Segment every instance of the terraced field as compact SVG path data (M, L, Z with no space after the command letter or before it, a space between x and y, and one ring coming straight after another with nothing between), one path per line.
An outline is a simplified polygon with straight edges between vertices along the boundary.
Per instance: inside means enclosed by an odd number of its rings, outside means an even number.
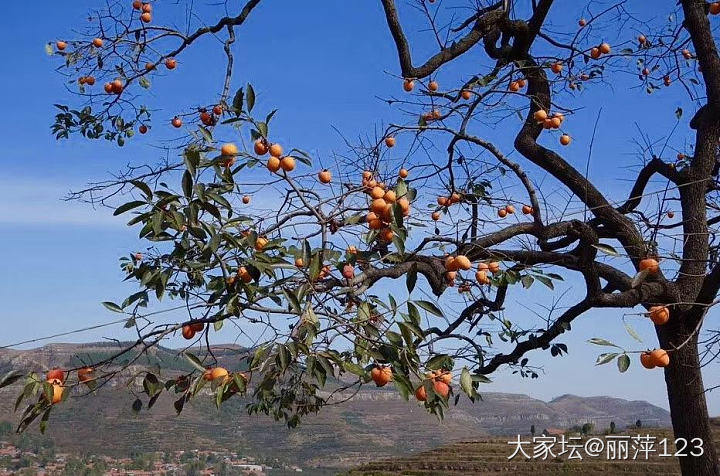
M412 455L383 460L363 465L347 473L348 476L390 476L405 475L409 476L476 475L482 476L487 475L510 474L517 476L524 475L557 475L562 474L585 475L600 474L613 475L650 475L654 476L679 474L679 466L676 458L651 455L648 459L628 460L608 460L602 457L586 458L584 453L582 461L557 458L545 460L518 458L507 460L516 446L507 444L512 438L495 438L472 442L460 442ZM620 434L631 435L650 435L659 438L671 438L671 432L667 430L643 428L635 431L629 430ZM720 419L713 419L714 438L716 445L720 445ZM532 455L532 446L523 448ZM667 451L672 451L670 445ZM529 439L529 435L522 438Z

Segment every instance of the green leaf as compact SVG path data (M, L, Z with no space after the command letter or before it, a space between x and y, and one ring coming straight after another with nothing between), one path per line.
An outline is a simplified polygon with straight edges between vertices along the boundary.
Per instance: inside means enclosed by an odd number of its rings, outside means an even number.
M630 359L628 355L627 354L622 354L618 359L617 361L617 365L620 372L623 373L629 368L630 364Z
M146 197L149 201L152 197L153 193L149 186L145 183L141 181L137 180L133 180L129 182L141 190L146 196Z
M182 187L184 195L188 198L192 197L193 180L192 176L189 170L186 170L183 175L182 180Z
M22 378L24 375L23 373L17 370L11 370L3 376L0 380L0 388L2 388L11 385L15 382Z
M113 216L116 216L121 214L125 212L143 205L146 205L146 202L140 201L131 201L120 206L114 211Z
M248 83L247 88L247 97L246 101L247 107L248 112L251 112L255 104L255 93L253 88L251 84Z
M593 247L606 254L614 256L618 256L619 254L612 246L605 244L602 243L592 244Z
M460 384L462 389L469 397L473 398L475 394L475 390L472 385L472 378L470 373L467 367L463 367L461 374L460 380Z
M366 372L364 368L354 363L348 361L344 361L343 364L343 368L347 371L356 375L360 377L364 377L366 374Z
M603 353L598 356L596 363L596 365L602 365L607 363L611 361L617 357L619 353Z
M444 315L442 311L434 304L428 301L421 300L419 301L415 301L416 304L428 312L435 315L439 317L443 317Z
M243 89L242 87L237 90L237 91L233 99L232 106L235 111L236 115L239 115L242 110L243 106L244 94Z
M596 345L605 346L610 346L619 348L620 347L612 343L611 342L601 338L592 338L588 340L588 344L589 343Z
M411 268L406 275L406 285L409 294L413 291L416 284L417 278L417 265L418 264L414 263Z
M625 328L629 335L639 342L642 343L642 339L640 337L629 323L625 322L624 321Z
M203 372L206 370L199 358L193 354L189 352L184 352L183 354L193 367Z
M102 302L102 305L111 311L116 312L122 313L123 312L122 308L118 305L112 302L106 301L107 302Z

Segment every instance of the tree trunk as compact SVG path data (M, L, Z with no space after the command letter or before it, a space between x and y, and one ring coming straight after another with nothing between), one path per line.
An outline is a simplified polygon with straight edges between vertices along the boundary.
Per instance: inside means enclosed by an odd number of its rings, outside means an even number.
M670 353L670 365L664 369L674 435L676 440L682 438L688 443L683 452L687 456L678 456L683 476L720 476L720 470L711 431L699 360L696 334L681 349ZM657 331L664 349L672 349L672 344L679 346L693 332L684 328L692 320L690 315L674 315L670 322ZM697 438L702 440L703 455L691 457L690 452L699 452L695 449ZM677 450L683 450L684 444L680 443ZM668 453L674 446L668 442ZM664 327L675 327L675 329L669 329Z

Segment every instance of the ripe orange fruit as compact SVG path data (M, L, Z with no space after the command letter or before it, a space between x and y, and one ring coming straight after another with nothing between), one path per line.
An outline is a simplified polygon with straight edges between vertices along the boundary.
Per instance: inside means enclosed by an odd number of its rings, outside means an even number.
M523 78L522 78L517 81L520 88L524 88L526 84L526 80Z
M438 205L442 206L446 206L449 205L449 199L446 197L441 197L443 196L439 197L438 196L437 201Z
M505 218L507 215L507 210L504 208L500 208L497 213L500 218Z
M378 218L376 218L372 220L368 220L368 225L370 229L374 230L378 230L384 227L383 221Z
M224 380L228 379L229 375L228 371L222 367L217 367L213 368L207 369L203 375L204 380L209 381L213 381L221 378Z
M244 195L242 198L242 203L247 205L248 204L250 203L251 199L252 198L248 195Z
M668 308L664 306L652 306L649 311L650 318L655 325L662 325L668 322L670 316L670 312Z
M197 322L189 325L195 332L200 332L204 330L205 326L206 325L202 322Z
M62 401L62 397L64 389L62 385L58 383L54 383L52 384L53 388L53 393L51 403L54 404L60 403Z
M289 156L284 156L280 161L280 165L282 169L286 172L290 172L294 170L296 165L295 159L293 157Z
M93 46L97 47L98 48L102 47L104 42L103 41L101 38L94 38L92 42Z
M274 156L271 156L268 160L267 165L267 169L272 172L274 173L278 171L281 167L281 163L280 159Z
M553 127L553 123L551 118L546 118L543 122L543 128L546 129L552 129Z
M663 81L665 86L670 86L672 81L671 80L670 76L666 75L665 77L664 75Z
M152 20L152 14L148 12L145 12L141 14L140 18L143 23L150 23Z
M477 268L480 271L485 271L489 270L489 267L487 263L483 262L479 262Z
M428 85L428 89L433 92L437 91L439 87L438 83L437 82L433 80Z
M199 116L201 121L204 125L209 126L213 124L213 116L209 113L206 111L202 111Z
M383 198L385 194L385 190L381 187L379 186L375 186L370 190L370 194L371 198L376 199Z
M649 76L650 74L650 70L648 68L644 68L641 73L642 73L643 76Z
M134 0L132 4L133 9L138 10L140 10L142 6L142 1L138 0Z
M642 271L647 270L649 274L656 274L659 270L659 265L658 261L653 258L646 258L641 260L639 264L639 270Z
M590 54L591 58L596 59L598 59L601 55L600 49L596 47L593 47Z
M655 364L654 364L652 356L650 352L643 352L640 357L640 361L642 366L647 369L651 369L655 368Z
M668 366L670 361L669 354L663 349L654 349L650 353L651 362L657 367L664 367Z
M579 26L582 27L586 26L587 23L585 19L583 18L581 18L578 22Z
M410 211L410 204L409 200L405 197L401 197L401 198L397 200L397 203L400 207L403 212L404 216L408 215Z
M390 148L394 147L396 143L396 141L395 137L390 136L385 138L385 145Z
M611 46L607 43L603 42L599 47L600 52L603 54L609 54L611 51Z
M466 89L461 92L461 97L466 100L468 100L472 97L472 93L471 91Z
M176 116L171 121L172 126L176 128L180 128L182 125L182 119Z
M458 203L462 200L462 198L460 194L456 192L455 192L450 196L449 200L451 204Z
M221 105L217 105L213 107L213 112L214 114L219 116L222 115L223 111L223 109Z
M548 116L547 111L540 109L533 114L533 117L536 122L540 123L544 122L545 118L546 120Z
M86 383L90 381L94 380L94 369L91 367L83 367L78 370L78 378L81 383Z
M638 37L638 41L640 45L644 45L646 42L647 41L645 36L641 34Z
M415 392L415 396L418 401L426 401L427 399L427 394L423 384L421 386L417 388Z
M667 217L669 218L673 218L675 215L673 211L668 211L667 213Z
M437 109L433 109L430 114L432 119L440 119L442 115L441 116L441 112Z
M436 394L440 395L443 399L447 399L449 392L450 388L448 384L447 384L443 381L435 380L433 383L433 390L434 390Z
M379 198L372 201L370 209L377 214L382 214L384 211L386 207L387 203L383 198Z
M152 11L152 5L149 3L144 3L142 6L142 11L147 13L151 13Z
M326 169L325 169L318 173L318 178L321 183L326 184L330 183L332 179L332 176L330 171Z
M151 62L147 62L145 65L145 70L148 71L154 70L156 66L155 65L155 64Z
M148 129L147 125L141 124L138 129L141 134L143 134L147 133Z
M458 264L455 261L455 257L451 255L450 255L445 258L444 265L445 269L450 272L457 271L459 268Z
M404 168L401 168L399 172L399 177L403 179L407 178L409 174L408 170Z
M720 2L713 2L712 4L711 2L709 9L709 13L713 15L717 15L720 14Z
M562 122L562 120L558 117L554 117L551 119L549 119L551 128L557 129L561 126Z
M551 69L555 74L560 74L563 68L563 64L559 62L556 62L552 64Z
M188 325L184 325L182 328L182 336L186 339L188 340L193 339L196 333L192 326Z
M403 85L403 89L407 92L411 92L414 88L414 81L409 79L405 79Z
M300 268L304 267L304 262L303 258L299 257L297 257L296 259L295 257L294 263L296 267Z
M528 215L533 213L533 208L527 205L523 205L522 209L522 213Z
M475 277L478 283L483 284L490 284L490 280L488 276L487 275L487 271L483 270L479 270L475 273Z
M516 92L520 90L520 87L518 82L514 81L510 83L509 90L512 92Z
M255 249L258 251L262 251L268 243L268 239L264 237L257 237L255 245Z
M391 190L388 190L388 191L384 193L384 200L388 203L393 203L395 202L397 198L395 192Z
M254 151L256 154L261 156L266 154L268 152L268 148L263 139L258 138L254 143Z
M349 245L347 248L346 252L349 254L357 254L357 248L353 245Z
M56 48L60 51L62 51L66 49L67 45L67 43L63 41L57 41L56 44Z
M497 262L492 262L488 263L488 269L491 273L495 274L495 273L499 272L500 268L500 264Z
M122 80L118 79L116 79L109 84L111 84L112 92L116 94L119 94L123 91L124 87Z
M514 214L515 212L515 207L512 205L507 205L506 208L505 208L508 214Z
M436 372L436 380L443 382L448 385L450 385L452 381L452 373L449 371L445 370L441 370Z
M165 64L166 68L170 70L175 69L177 65L177 61L173 58L169 58L165 60Z
M238 154L238 150L237 146L233 143L225 143L221 148L221 154L225 156L234 156Z
M364 172L363 170L362 176L363 180L369 180L372 178L373 174L371 171L365 170Z
M65 374L64 371L58 368L54 368L47 372L46 376L46 380L49 381L59 381L60 383L64 382L65 378Z
M384 386L392 380L392 368L385 366L375 366L371 371L371 376L377 387L381 387Z
M394 234L394 232L389 228L384 228L386 229L382 230L379 236L381 240L388 242L391 242L393 238Z
M560 137L560 141L561 145L566 146L570 144L571 142L571 138L569 135L565 134L564 134Z
M432 220L437 221L441 218L441 214L440 213L436 211L437 212L433 212L431 215Z
M682 52L683 57L686 59L691 59L692 57L692 53L687 49L683 49Z
M283 153L283 149L281 145L276 143L274 144L273 144L269 147L269 151L271 156L279 158L281 157Z
M470 260L464 255L457 255L459 256L455 257L454 264L459 270L467 270L471 269L472 265Z
M86 84L90 86L92 86L94 85L96 81L94 77L92 76L88 76L84 78Z
M245 283L249 283L252 279L252 277L246 267L242 266L238 269L238 271L237 276Z

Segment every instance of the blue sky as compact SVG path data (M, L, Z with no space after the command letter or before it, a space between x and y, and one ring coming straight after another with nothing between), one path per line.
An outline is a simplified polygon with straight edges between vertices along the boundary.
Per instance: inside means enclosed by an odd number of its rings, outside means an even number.
M0 36L6 47L1 92L5 113L0 118L0 129L5 131L0 176L0 245L5 252L0 281L0 320L5 324L0 346L117 319L98 304L105 300L119 301L135 288L123 282L116 258L140 248L135 232L106 210L60 200L68 192L137 160L154 160L153 140L174 137L165 124L179 109L212 100L205 93L218 90L224 68L222 49L213 41L202 42L181 58L178 71L154 78L149 101L162 110L156 112L156 127L149 136L133 138L124 148L76 139L56 143L49 130L54 103L69 99L61 79L52 71L57 62L43 53L44 42L69 35L72 28L81 25L93 0L79 0L71 2L9 2L4 18L33 18L31 29L26 22L5 21ZM332 151L345 149L333 126L350 138L372 131L377 124L398 119L398 114L377 98L400 94L397 60L378 2L324 0L315 2L265 2L238 34L234 88L250 81L257 89L259 110L280 109L272 132L275 139L311 152L320 162L329 160ZM625 196L627 167L638 164L634 153L635 121L660 136L674 124L673 111L679 106L693 110L679 90L644 95L635 78L620 73L613 85L593 87L580 95L583 109L574 116L573 145L565 151L571 164L584 168L590 136L589 126L603 107L590 175L609 196ZM585 343L590 337L603 337L632 346L620 319L624 311L601 310L588 313L573 323L573 332L561 341L569 346L571 355L560 358L534 354L536 364L545 366L542 378L531 382L501 371L487 390L518 392L545 399L569 393L643 399L667 408L662 372L641 370L635 361L627 374L619 374L614 365L594 367L595 356L604 350ZM106 337L133 338L132 332L117 326L56 339L60 341L81 342ZM499 141L507 154L513 129L482 130L484 137ZM581 12L568 10L552 27L571 31ZM650 324L636 318L633 323L650 347L655 343ZM720 414L720 392L708 394L712 414ZM706 367L706 384L716 384L717 365ZM163 8L172 9L172 1L158 1L155 16L161 19ZM453 68L439 74L441 83L457 74ZM514 313L528 313L518 302L507 306ZM417 59L427 52L423 41L414 52ZM224 329L217 342L232 340L233 335ZM531 291L530 298L545 299L538 289ZM418 28L409 26L406 33L416 38ZM679 148L686 136L680 135L674 142ZM472 53L466 61L471 62L480 53ZM404 8L405 19L414 16ZM709 324L718 321L712 314Z

